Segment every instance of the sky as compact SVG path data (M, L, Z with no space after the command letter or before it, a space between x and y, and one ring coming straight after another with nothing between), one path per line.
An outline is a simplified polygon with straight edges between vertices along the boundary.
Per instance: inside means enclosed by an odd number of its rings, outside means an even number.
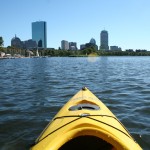
M109 37L109 46L118 46L122 48L122 50L129 49L146 49L150 51L150 0L0 0L0 36L2 36L4 41L4 47L11 45L11 40L15 35L23 41L27 40L32 38L31 23L37 21L47 21L47 47L52 48L58 48L61 44L61 40L66 40L70 42L77 42L78 49L80 48L80 44L84 44L89 42L91 38L95 38L97 46L100 46L100 32L104 29L108 31Z

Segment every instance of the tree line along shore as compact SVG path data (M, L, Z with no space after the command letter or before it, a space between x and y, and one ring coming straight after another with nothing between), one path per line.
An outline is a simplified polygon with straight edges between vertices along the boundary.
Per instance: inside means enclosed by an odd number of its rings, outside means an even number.
M78 57L95 56L150 56L150 51L141 51L137 52L133 51L111 51L97 50L93 48L88 48L81 50L62 50L50 49L46 48L48 49L40 49L38 50L39 56L47 56L64 57ZM14 48L10 47L4 48L5 47L0 47L0 53L4 52L2 53L8 54L12 56L17 55L25 57L29 57L29 55L29 50ZM33 54L30 54L30 56L36 56L36 54L37 50L35 49L31 50L30 51Z

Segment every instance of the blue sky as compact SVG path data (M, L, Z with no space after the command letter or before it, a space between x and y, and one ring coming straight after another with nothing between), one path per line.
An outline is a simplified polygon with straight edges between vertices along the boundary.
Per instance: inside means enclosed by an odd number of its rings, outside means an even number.
M123 50L131 48L132 49L145 49L150 50L150 0L1 0L0 7L0 36L2 36L4 40L4 46L10 45L12 39L16 34L22 41L27 40L32 38L31 31L31 23L35 21L47 21L47 43L48 47L59 48L61 40L66 40L70 42L77 42L78 48L82 44L89 42L91 38L95 38L96 42L99 47L100 43L100 32L104 29L108 31L109 35L109 46L116 45L122 48Z

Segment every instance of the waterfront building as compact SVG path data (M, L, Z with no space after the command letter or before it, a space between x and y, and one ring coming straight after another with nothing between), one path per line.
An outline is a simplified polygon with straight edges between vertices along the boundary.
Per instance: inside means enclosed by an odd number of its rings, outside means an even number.
M27 40L23 42L24 44L24 48L27 49L33 49L37 48L37 44L35 40L34 42L32 39L28 39L30 40Z
M116 46L110 46L110 50L113 51L122 51L122 49L120 47Z
M132 49L127 49L124 51L129 52L134 52L134 50Z
M105 50L105 51L109 50L108 39L108 32L106 30L102 30L100 34L100 48L101 50Z
M147 52L147 50L143 49L137 49L134 51L139 52Z
M96 40L93 38L92 37L89 43L91 46L95 47L96 50L98 50L98 46L96 44Z
M69 50L77 50L77 43L75 42L69 42Z
M64 50L69 50L69 42L65 40L62 40L61 43L61 49Z
M92 45L96 45L96 40L93 38L92 37L89 43L94 44Z
M45 21L35 21L37 22L32 22L32 40L35 41L36 41L38 47L41 48L47 48L47 25Z
M85 49L86 48L85 44L81 44L80 46L80 50Z
M11 46L16 48L23 49L32 49L37 48L37 46L36 41L34 41L31 39L25 41L21 41L20 38L19 38L15 35L16 36L12 38L11 42Z
M21 38L18 38L15 34L15 38L14 36L11 40L11 46L17 48L23 48L23 42L19 39Z

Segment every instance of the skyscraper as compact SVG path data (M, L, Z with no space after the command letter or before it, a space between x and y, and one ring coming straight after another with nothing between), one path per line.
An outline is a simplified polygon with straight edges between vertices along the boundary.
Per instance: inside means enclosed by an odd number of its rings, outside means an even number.
M108 32L106 30L102 30L100 36L100 41L101 45L100 43L100 49L103 50L109 50L108 41Z
M47 48L47 26L45 21L38 21L36 22L32 22L32 40L36 41L36 42L38 46L38 47L43 48Z
M61 49L64 50L68 50L69 48L69 42L65 40L62 40L61 43Z

